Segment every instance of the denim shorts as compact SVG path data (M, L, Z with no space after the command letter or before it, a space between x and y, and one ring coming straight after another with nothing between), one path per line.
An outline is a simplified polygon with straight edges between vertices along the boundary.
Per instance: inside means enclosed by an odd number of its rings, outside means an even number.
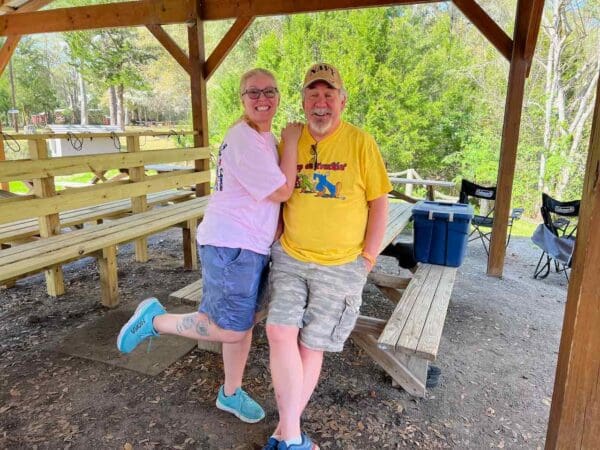
M199 307L199 312L205 313L212 321L222 329L236 331L245 331L253 327L255 314L258 308L258 298L264 284L269 256L256 253L249 250L237 248L217 247L209 245L200 245L199 250L202 268L203 290L202 301Z

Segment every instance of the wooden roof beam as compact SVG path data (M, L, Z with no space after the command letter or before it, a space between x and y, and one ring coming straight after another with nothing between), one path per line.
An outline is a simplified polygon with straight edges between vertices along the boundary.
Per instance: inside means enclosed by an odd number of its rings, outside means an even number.
M300 13L318 12L345 9L421 4L442 2L447 0L399 0L395 1L385 0L299 0L292 1L287 0L204 0L201 5L201 16L204 21L230 19L243 16L254 17Z
M163 46L188 74L191 74L190 64L188 56L162 27L161 25L147 25L148 29Z
M479 6L475 0L452 0L455 5L476 27L501 54L510 62L512 54L513 41L491 17Z
M22 36L16 35L8 36L4 44L0 50L0 75L3 73L10 60Z
M112 3L70 8L65 8L0 16L0 36L72 31L103 28L122 27L193 22L197 16L197 0L140 0L118 3Z
M208 80L226 57L241 37L245 31L251 24L254 18L242 16L238 18L227 32L206 61L204 65L204 76L206 80Z

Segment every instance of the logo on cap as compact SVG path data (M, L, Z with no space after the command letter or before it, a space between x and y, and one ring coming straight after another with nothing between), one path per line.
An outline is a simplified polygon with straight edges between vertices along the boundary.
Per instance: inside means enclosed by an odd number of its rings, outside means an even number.
M317 81L323 81L327 83L335 89L340 89L343 87L343 83L337 69L329 64L323 63L316 63L307 72L304 81L304 88Z

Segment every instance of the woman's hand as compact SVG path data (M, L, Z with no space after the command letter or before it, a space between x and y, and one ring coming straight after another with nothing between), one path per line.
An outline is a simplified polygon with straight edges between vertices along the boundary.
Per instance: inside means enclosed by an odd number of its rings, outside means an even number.
M304 124L300 122L290 122L281 130L281 138L284 143L290 143L297 144L301 134ZM296 147L296 145L293 146Z

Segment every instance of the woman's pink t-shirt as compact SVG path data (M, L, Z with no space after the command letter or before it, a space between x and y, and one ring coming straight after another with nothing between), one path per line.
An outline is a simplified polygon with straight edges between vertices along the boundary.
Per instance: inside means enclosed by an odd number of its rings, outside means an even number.
M257 132L244 122L239 122L230 128L219 150L215 186L203 219L197 230L197 244L246 249L262 254L269 254L276 230L279 217L280 203L271 201L267 197L284 184L286 180L278 165L278 156L275 138L271 132Z

